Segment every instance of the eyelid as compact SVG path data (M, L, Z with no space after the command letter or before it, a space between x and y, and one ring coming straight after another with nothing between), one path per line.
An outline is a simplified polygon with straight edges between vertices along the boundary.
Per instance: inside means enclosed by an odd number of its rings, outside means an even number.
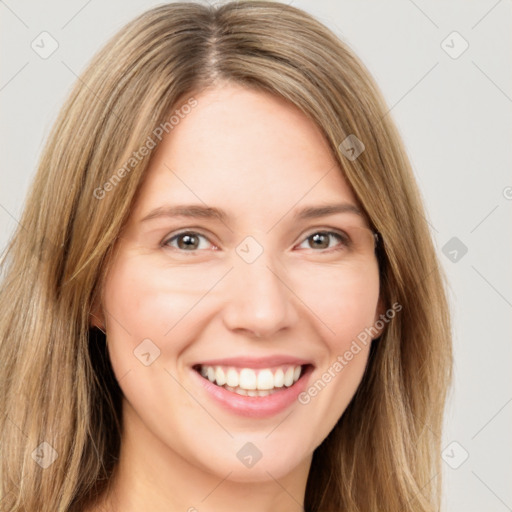
M302 235L301 235L303 240L314 234L319 233L337 234L338 235L343 237L344 236L349 236L343 231L345 230L337 228L329 227L317 227L313 228L310 228L312 229L307 231Z

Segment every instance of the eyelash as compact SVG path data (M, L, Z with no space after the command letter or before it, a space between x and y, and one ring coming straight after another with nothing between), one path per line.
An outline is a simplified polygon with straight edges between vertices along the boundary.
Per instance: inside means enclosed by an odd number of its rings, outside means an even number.
M317 250L310 248L309 249L315 252L326 253L334 252L348 246L347 235L341 232L329 230L320 230L322 229L312 232L307 236L304 239L299 245L301 245L310 238L317 234L331 235L337 238L343 247ZM176 247L172 247L168 244L181 236L188 235L192 235L202 237L208 240L207 236L195 231L183 231L173 235L172 237L164 239L160 246L173 249L186 254L186 253L195 254L202 249L196 249L188 251Z

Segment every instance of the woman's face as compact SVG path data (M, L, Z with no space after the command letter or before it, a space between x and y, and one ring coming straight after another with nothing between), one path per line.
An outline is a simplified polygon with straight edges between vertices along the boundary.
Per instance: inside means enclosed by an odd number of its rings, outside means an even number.
M299 468L308 468L313 450L322 442L345 410L362 379L372 336L362 335L378 319L379 277L372 236L357 208L356 201L318 128L298 110L278 98L232 84L196 95L197 105L164 137L153 158L138 199L117 246L117 252L103 290L102 307L113 369L124 395L123 410L125 427L143 454L157 448L159 458L179 460L203 471L236 481L262 481L283 476ZM341 204L340 210L322 215L306 209Z

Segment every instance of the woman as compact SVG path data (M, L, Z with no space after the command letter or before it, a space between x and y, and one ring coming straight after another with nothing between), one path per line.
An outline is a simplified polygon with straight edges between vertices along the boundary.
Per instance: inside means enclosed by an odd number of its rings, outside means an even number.
M449 316L441 275L410 165L377 86L356 56L325 27L300 9L273 2L243 1L212 8L193 3L176 3L153 8L123 28L99 53L76 84L51 133L18 230L7 250L1 297L1 502L4 510L29 511L137 510L432 511L440 509L440 448L442 417L452 363Z

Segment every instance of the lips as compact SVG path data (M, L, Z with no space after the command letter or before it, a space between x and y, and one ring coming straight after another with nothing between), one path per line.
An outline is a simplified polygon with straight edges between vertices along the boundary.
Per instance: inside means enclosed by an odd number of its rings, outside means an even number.
M238 415L263 418L271 416L283 411L292 405L301 391L306 387L306 382L314 367L309 361L283 356L278 356L267 358L237 358L212 360L194 364L191 369L195 379L201 386L212 400L231 412Z

